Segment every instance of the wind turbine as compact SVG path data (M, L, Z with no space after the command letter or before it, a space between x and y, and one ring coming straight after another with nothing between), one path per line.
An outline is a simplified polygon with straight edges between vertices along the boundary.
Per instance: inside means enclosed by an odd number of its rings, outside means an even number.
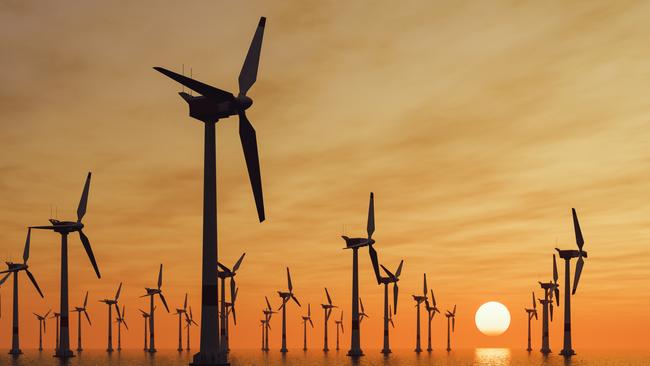
M391 353L389 338L389 334L388 323L392 321L390 305L389 306L388 288L389 284L393 283L393 307L392 309L396 315L399 289L397 283L399 280L403 264L403 259L400 263L394 274L381 264L381 267L388 277L379 276L379 283L384 285L384 328L383 347L381 353L386 354Z
M201 328L200 350L193 358L192 365L202 365L227 364L227 354L220 351L220 342L218 310L219 300L217 281L214 275L217 271L218 252L217 239L216 180L216 163L215 128L218 120L234 115L239 115L239 132L260 223L265 219L257 143L255 130L247 118L245 112L254 102L246 94L256 81L266 18L261 17L239 76L239 93L237 97L230 93L159 67L154 69L197 92L201 96L193 96L184 92L178 93L189 105L191 117L204 122L205 127L204 168L203 235Z
M307 316L302 316L304 332L304 336L303 351L307 351L307 327L306 325L308 321L313 329L314 326L311 317L310 304L308 304L308 312Z
M187 338L186 336L187 348L186 348L189 352L190 348L190 329L192 325L194 325L198 326L198 325L193 319L192 310L190 305L189 312L189 317L187 312L185 315L186 319Z
M572 213L576 242L578 250L561 250L557 248L560 258L564 259L565 261L564 310L564 331L563 348L560 353L561 355L568 356L576 355L572 347L571 326L571 296L575 295L584 264L584 258L587 258L587 252L582 250L584 242L577 215L575 208L572 208ZM570 293L571 285L570 275L571 269L570 263L572 258L578 258L576 265L572 290Z
M427 299L425 302L426 309L428 313L428 344L427 351L430 352L432 351L431 332L431 324L434 317L436 313L440 313L439 309L437 307L436 302L433 291L434 290L430 289L430 293L432 302L432 306Z
M539 283L544 292L544 299L539 299L539 301L542 305L542 345L540 352L547 354L551 352L549 344L549 311L550 313L550 321L553 321L553 297L555 296L557 306L559 306L559 286L557 282L558 278L558 275L555 255L553 255L553 281L544 283L540 282Z
M56 328L56 336L55 349L58 349L59 347L60 342L59 333L59 323L60 313L54 312L52 316L49 318L54 319L55 319Z
M333 304L327 288L325 288L325 291L327 299L327 304L321 304L324 311L324 343L323 352L329 352L328 343L328 321L330 317L333 308L337 308Z
M118 311L118 315L116 319L116 323L118 324L118 340L117 351L121 351L121 326L123 323L127 331L128 329L128 325L125 320L125 307L123 304L122 308L122 312L120 314Z
M182 308L176 308L176 310L175 314L178 315L178 334L179 332L178 341L178 349L176 349L180 352L183 351L182 344L182 319L183 315L187 316L187 292L185 295L184 304Z
M426 273L424 273L423 288L423 295L412 295L414 300L416 303L417 312L416 333L416 345L415 352L421 352L420 331L420 305L427 301L428 292L427 287L426 277Z
M339 327L340 325L341 332L344 333L343 322L343 311L341 311L341 314L340 319L335 321L336 327L336 350L339 350Z
M144 324L144 347L143 349L145 352L148 351L148 346L147 333L148 325L150 314L141 309L139 309L143 318Z
M221 331L221 347L224 352L228 352L228 338L227 334L228 322L228 313L226 306L225 280L229 277L230 281L231 299L235 292L236 284L234 279L235 275L243 260L246 253L243 253L231 269L218 262L218 267L220 268L217 273L218 278L221 280L221 307L220 311L221 317L220 321Z
M39 346L38 350L41 351L43 350L42 343L42 336L43 334L46 330L46 321L47 317L51 311L49 309L47 313L43 315L38 315L40 314L33 313L37 318L39 322Z
M260 325L262 331L261 338L261 350L264 351L265 351L265 332L267 320L265 319L260 320L261 324Z
M299 302L293 293L293 288L290 275L289 268L287 267L288 292L278 291L278 295L282 298L282 304L278 310L282 309L282 345L281 352L284 353L288 352L286 345L286 305L291 299L299 306L301 306Z
M451 345L450 341L451 337L450 332L450 318L451 320L451 331L453 332L455 329L455 320L456 310L456 306L455 304L452 312L448 311L446 311L447 323L447 352L451 351Z
M226 351L228 352L230 351L229 344L229 318L232 313L234 325L236 326L236 317L235 304L238 292L238 287L235 288L231 286L231 301L225 303L226 322L225 343ZM233 283L233 279L231 277L231 284Z
M1 286L8 278L13 273L13 309L12 332L12 347L8 354L17 355L22 354L19 343L19 328L18 301L19 297L18 292L18 275L20 271L24 271L41 297L43 297L43 294L32 273L29 271L27 262L29 258L30 248L30 241L31 229L28 229L28 232L24 248L23 257L23 263L6 262L8 269L0 273L7 273L0 281Z
M78 343L77 350L78 352L83 350L82 348L81 315L83 313L88 321L89 325L92 325L86 308L87 307L88 295L88 290L85 295L84 301L82 307L77 307L72 311L78 313Z
M265 295L266 305L267 303L267 308L263 310L264 316L265 314L266 325L265 329L266 331L265 346L263 350L268 351L269 351L269 341L268 343L269 335L269 330L271 329L270 324L270 320L273 314L277 312L273 311L269 301L267 297Z
M102 278L99 271L88 237L83 232L84 225L82 220L86 212L91 177L91 173L89 172L86 179L79 204L77 210L77 221L61 221L54 219L50 219L51 226L33 226L34 229L40 229L51 230L61 235L61 282L60 305L60 340L54 356L64 358L74 357L74 355L70 348L69 331L68 281L68 247L67 238L70 233L77 232L98 278Z
M160 264L158 277L157 288L145 288L147 293L139 297L142 297L150 296L150 307L149 330L149 334L150 338L149 343L149 352L152 353L156 352L155 344L154 331L154 318L155 314L154 301L154 296L157 295L159 296L167 312L169 313L169 309L161 289L162 283L162 272L163 266L164 265Z
M525 308L526 314L527 312L528 324L528 346L526 350L529 352L532 351L531 344L531 322L532 318L538 319L538 316L536 308L536 302L535 296L533 291L532 296L533 308L531 309Z
M376 242L371 237L375 230L374 213L374 195L371 191L369 206L367 228L367 238L350 238L346 236L342 236L346 243L346 249L353 249L353 265L352 288L352 316L351 347L347 354L348 356L355 357L363 356L363 352L360 345L360 328L359 299L358 266L358 249L365 246L369 246L369 252L373 261L373 266L376 277L378 269L374 265L376 261L373 257L372 245Z
M114 306L119 317L119 312L118 301L121 291L122 283L120 283L116 292L114 299L107 299L99 300L99 302L105 303L108 307L108 341L107 352L113 352L112 341L112 307Z

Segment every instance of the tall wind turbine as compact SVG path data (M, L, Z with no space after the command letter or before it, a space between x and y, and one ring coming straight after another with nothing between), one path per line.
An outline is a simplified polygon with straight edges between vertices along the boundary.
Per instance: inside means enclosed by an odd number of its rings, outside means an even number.
M340 319L335 321L336 327L336 349L338 352L339 348L339 326L340 328L342 333L344 333L343 322L343 311L341 311L341 314Z
M23 263L6 262L8 269L0 273L7 273L0 281L1 286L8 278L13 273L13 310L12 333L12 347L8 354L17 355L23 354L22 353L19 342L19 334L18 297L18 275L20 271L24 271L41 297L43 297L43 294L32 273L29 271L27 262L29 258L30 248L30 239L31 229L28 229L28 232L24 248L23 257Z
M311 318L310 304L308 304L308 312L307 316L302 316L303 324L303 332L304 338L303 347L303 351L307 351L307 322L309 322L312 328L314 327L313 322Z
M266 323L265 330L266 331L265 344L264 351L269 351L269 330L271 329L270 324L270 320L272 316L272 314L276 313L272 308L269 301L267 297L265 295L266 305L267 303L267 308L263 310L263 312L265 316Z
M393 305L392 309L396 315L399 289L397 283L399 280L403 264L403 259L394 274L381 264L381 267L388 277L380 276L379 279L379 283L384 285L384 328L383 347L381 353L386 354L391 353L389 338L389 332L388 323L392 322L391 311L389 303L388 288L389 284L393 283Z
M187 331L186 342L187 347L186 350L190 351L190 334L191 326L194 325L198 326L198 324L194 321L191 306L189 308L189 316L187 312L185 315L186 319L186 329Z
M114 299L107 299L99 300L99 302L105 303L108 307L108 338L107 352L113 352L112 341L112 309L114 306L119 317L119 312L118 301L121 291L122 283L120 283L116 292Z
M342 236L346 243L346 249L353 249L352 301L352 318L351 345L347 355L353 357L363 356L363 352L360 345L360 333L359 294L358 271L358 249L365 246L371 247L375 242L372 238L375 229L374 210L374 195L371 191L369 206L367 228L367 238L350 238L346 236ZM377 268L373 266L375 270L377 276ZM373 258L372 253L369 248L371 255L371 259Z
M338 306L333 305L332 300L328 291L325 287L325 292L327 300L327 304L321 304L324 311L324 343L323 352L329 352L328 343L328 321L330 317L333 308L335 308Z
M178 317L178 346L177 350L180 352L183 351L182 342L182 323L183 315L187 316L187 292L185 295L184 304L182 308L176 308L175 313Z
M412 295L414 300L416 302L416 306L417 310L416 311L417 315L416 328L416 343L415 352L419 353L421 350L420 323L420 305L427 301L428 292L427 287L426 277L426 273L424 273L423 286L423 295Z
M527 312L528 324L528 345L526 350L529 352L532 351L531 344L531 321L533 317L534 317L537 321L538 317L536 306L536 302L535 296L533 291L532 296L533 308L531 309L525 308L526 314Z
M162 283L162 272L163 266L164 265L160 264L158 277L157 288L145 288L146 294L139 297L143 297L150 296L150 307L149 330L149 334L150 338L149 343L149 352L152 353L156 352L155 343L154 330L155 310L154 303L154 299L155 295L159 296L167 312L169 313L169 309L166 301L161 289Z
M455 304L452 312L448 311L446 312L447 322L447 352L451 351L451 343L450 324L450 320L451 322L451 331L452 333L455 329L455 320L456 310L456 306Z
M228 277L230 280L231 300L236 290L236 283L234 278L244 258L246 253L243 253L231 269L218 262L219 269L217 273L218 278L221 280L221 306L220 313L221 317L220 320L221 332L220 330L221 338L221 347L224 352L228 352L228 338L227 334L228 322L228 311L226 308L226 302L225 281Z
M144 326L144 347L143 349L145 352L148 351L148 333L147 335L148 330L148 326L150 314L141 309L139 309L143 318Z
M587 258L587 252L582 250L584 242L577 215L575 208L572 208L573 221L577 247L577 250L561 250L556 248L561 258L565 260L564 309L564 331L563 348L559 354L569 356L576 355L572 347L571 326L571 296L575 295L584 264L584 258ZM573 287L571 287L571 282L570 276L571 268L570 263L572 258L577 258Z
M549 341L549 312L550 314L550 321L553 321L553 298L554 296L558 307L559 305L559 286L557 282L558 278L558 275L555 255L553 255L553 281L544 283L540 282L539 283L544 292L544 298L538 300L542 305L542 345L540 352L547 354L551 352Z
M122 312L117 314L118 315L116 319L116 323L118 324L118 336L117 351L121 351L121 326L123 323L127 331L128 329L128 325L125 320L125 307L123 304L122 308Z
M192 365L204 365L227 364L227 354L220 351L220 332L218 313L219 297L216 277L218 256L217 235L216 182L216 163L215 128L218 120L234 115L239 115L239 132L260 223L265 219L257 143L255 130L247 118L245 112L254 102L246 94L256 81L266 18L261 17L239 76L239 93L237 97L230 93L159 67L153 68L200 94L196 97L184 92L178 93L189 105L191 117L203 122L205 127L203 225L202 292L201 327L200 350L193 358Z
M432 289L430 289L431 301L431 305L428 300L425 300L425 305L428 315L428 335L427 333L428 344L427 351L430 352L432 351L431 330L431 324L434 317L436 313L441 313L437 307L435 297Z
M289 269L287 266L287 274L288 292L278 291L278 295L281 297L282 301L280 308L278 308L282 310L282 343L281 352L284 353L288 352L286 345L286 305L291 299L299 306L301 306L299 302L293 293L293 288L290 275Z
M38 315L40 314L33 313L37 318L39 322L39 346L38 350L41 351L43 350L42 343L42 336L43 334L46 330L46 321L47 317L51 311L49 309L47 313L43 315Z
M81 328L82 330L81 323L82 323L81 316L82 312L84 314L90 326L91 324L92 326L91 321L86 308L87 307L88 295L88 291L87 291L84 298L83 306L79 307L74 307L76 308L72 311L78 313L78 343L77 350L78 352L83 350L82 347L82 335Z
M68 234L78 232L81 241L93 267L96 274L97 278L101 278L99 270L88 238L83 231L84 226L82 220L86 212L91 177L91 173L89 172L86 179L79 204L77 210L77 221L62 221L50 219L51 226L35 226L31 228L40 229L51 230L61 235L61 274L60 313L61 318L60 323L60 340L54 356L64 358L74 357L74 355L70 348L69 331L68 279L68 246L67 242Z

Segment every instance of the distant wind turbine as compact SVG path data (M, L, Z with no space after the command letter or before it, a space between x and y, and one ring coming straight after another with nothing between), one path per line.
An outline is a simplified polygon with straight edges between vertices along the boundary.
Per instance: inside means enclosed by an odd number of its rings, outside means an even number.
M421 304L427 301L428 292L427 287L426 276L425 272L423 279L423 295L412 295L414 300L416 302L416 306L417 310L416 311L417 315L416 328L416 343L415 352L419 353L423 350L421 350L420 323L420 308Z
M48 312L43 315L38 315L40 314L33 313L37 318L39 322L39 346L38 350L41 351L43 350L42 344L43 344L42 340L42 336L43 334L46 330L46 321L47 317L51 311L52 310L48 310Z
M399 290L397 283L399 279L404 261L402 260L394 274L381 264L381 267L388 277L380 276L379 279L379 283L384 285L384 328L383 347L381 353L386 354L391 353L389 338L389 333L388 322L392 324L391 309L389 303L388 288L389 284L393 283L393 305L392 309L396 315Z
M344 333L343 322L343 311L341 311L341 314L340 319L335 321L336 325L336 350L339 350L339 326L340 328L342 333Z
M120 283L117 290L114 299L107 299L99 300L99 302L105 303L108 307L108 339L107 352L113 352L112 341L112 309L114 306L119 317L119 311L118 301L121 291L122 283Z
M175 315L178 315L178 346L177 350L180 352L184 351L183 350L182 343L182 323L183 315L187 316L187 292L185 295L184 304L182 308L176 308L175 313Z
M81 328L82 330L81 323L82 323L81 316L82 312L84 314L86 318L89 325L92 325L86 307L87 307L88 295L88 290L85 295L84 301L82 307L76 307L74 308L76 309L72 311L78 313L78 343L77 350L78 352L83 350L82 347L82 335Z
M307 322L309 322L312 328L314 327L313 322L311 318L310 304L308 304L308 312L307 316L302 316L303 324L303 333L304 337L303 348L304 351L307 351Z
M161 289L162 283L162 274L163 266L164 265L160 264L157 284L157 288L145 288L146 294L139 297L142 297L150 296L150 303L149 334L150 338L149 345L149 353L155 353L156 351L155 345L154 328L155 321L154 315L155 317L154 299L155 295L159 296L167 312L169 313L169 309L166 301Z
M536 304L537 302L535 298L534 291L532 294L533 309L524 308L527 313L528 323L528 346L526 350L529 352L532 351L531 344L531 322L532 318L538 319L538 316L536 308Z
M452 333L455 329L455 327L456 305L455 304L452 312L448 311L446 312L447 322L447 352L451 351L451 343L450 324L450 319L451 321L451 329Z
M185 315L186 319L186 323L187 337L186 341L187 346L186 350L190 351L190 334L191 326L193 325L198 326L198 325L194 320L193 318L191 306L189 308L189 316L187 312Z
M121 351L121 326L123 323L127 331L128 329L128 324L126 323L125 316L125 307L123 304L122 308L122 312L118 314L117 319L116 317L116 322L118 325L118 336L117 351Z
M428 315L428 344L427 351L430 352L432 351L431 328L431 324L434 317L436 313L441 313L437 307L435 297L432 289L430 289L430 293L431 297L432 305L430 304L428 300L425 300L425 304Z
M287 276L288 292L278 291L278 295L282 298L282 304L278 310L282 310L282 343L281 352L284 353L288 352L286 345L286 305L291 299L299 306L301 306L294 294L289 268L287 266Z
M144 326L144 347L143 349L146 353L148 350L148 333L147 335L148 330L148 326L150 314L141 309L139 309L143 318Z
M325 287L325 292L327 300L327 304L321 304L324 311L324 345L323 349L324 353L329 351L328 344L328 321L330 317L333 308L338 307L333 305L332 300L328 291Z

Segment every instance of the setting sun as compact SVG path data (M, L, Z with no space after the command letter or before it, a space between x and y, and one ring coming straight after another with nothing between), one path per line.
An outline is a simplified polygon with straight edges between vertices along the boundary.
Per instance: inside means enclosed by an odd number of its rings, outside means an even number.
M475 322L478 329L484 334L490 336L502 335L509 327L511 318L508 309L502 303L491 301L480 306L475 315Z

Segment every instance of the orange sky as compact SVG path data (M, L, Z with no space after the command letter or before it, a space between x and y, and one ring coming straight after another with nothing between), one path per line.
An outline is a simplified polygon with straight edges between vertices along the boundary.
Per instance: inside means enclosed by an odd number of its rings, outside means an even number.
M393 347L413 348L415 313L410 295L420 291L424 271L443 310L459 304L454 344L460 347L490 346L525 347L525 310L538 280L549 280L553 246L574 247L570 208L578 208L589 256L573 306L574 348L648 348L650 289L649 223L650 91L648 4L622 2L569 4L561 2L419 3L397 6L392 2L294 2L281 5L247 2L236 7L226 2L129 2L56 4L7 1L0 3L0 147L0 240L4 259L20 259L27 226L47 224L51 205L58 206L59 219L73 219L87 170L94 172L85 224L103 276L97 281L77 237L70 238L71 306L78 305L88 289L93 328L86 327L87 348L105 348L106 308L96 300L113 295L118 282L125 281L122 297L131 329L125 338L126 347L142 347L142 321L135 308L145 308L144 286L154 286L159 263L166 265L163 288L172 307L180 305L187 290L197 319L199 312L203 128L190 118L174 83L152 70L151 66L192 67L195 78L235 92L237 76L260 15L268 17L258 81L249 94L256 102L247 114L257 130L268 221L258 224L234 118L218 123L219 250L222 260L231 265L243 251L248 253L239 273L238 325L232 337L234 348L257 348L264 294L280 305L276 291L286 287L284 268L290 265L297 298L313 307L324 301L323 287L327 285L336 304L343 306L349 330L351 257L339 235L365 233L368 192L376 192L376 240L381 262L392 268L405 259ZM21 276L22 348L36 347L37 323L31 313L58 307L60 237L48 232L35 232L29 264L47 296L42 300ZM370 318L362 324L362 343L365 349L381 348L382 288L374 284L366 251L361 257L361 293ZM477 332L472 318L480 303L497 299L511 309L513 320L509 332L491 339ZM176 347L176 317L157 313L158 348ZM0 347L9 347L11 285L3 285ZM301 309L289 306L289 348L301 347ZM311 333L312 345L322 347L322 312L312 311L316 327ZM434 347L443 349L444 317L434 320ZM552 349L561 349L561 318L552 323ZM280 348L280 317L273 318L272 348ZM541 322L534 323L533 342L538 349ZM54 343L52 322L47 345Z

